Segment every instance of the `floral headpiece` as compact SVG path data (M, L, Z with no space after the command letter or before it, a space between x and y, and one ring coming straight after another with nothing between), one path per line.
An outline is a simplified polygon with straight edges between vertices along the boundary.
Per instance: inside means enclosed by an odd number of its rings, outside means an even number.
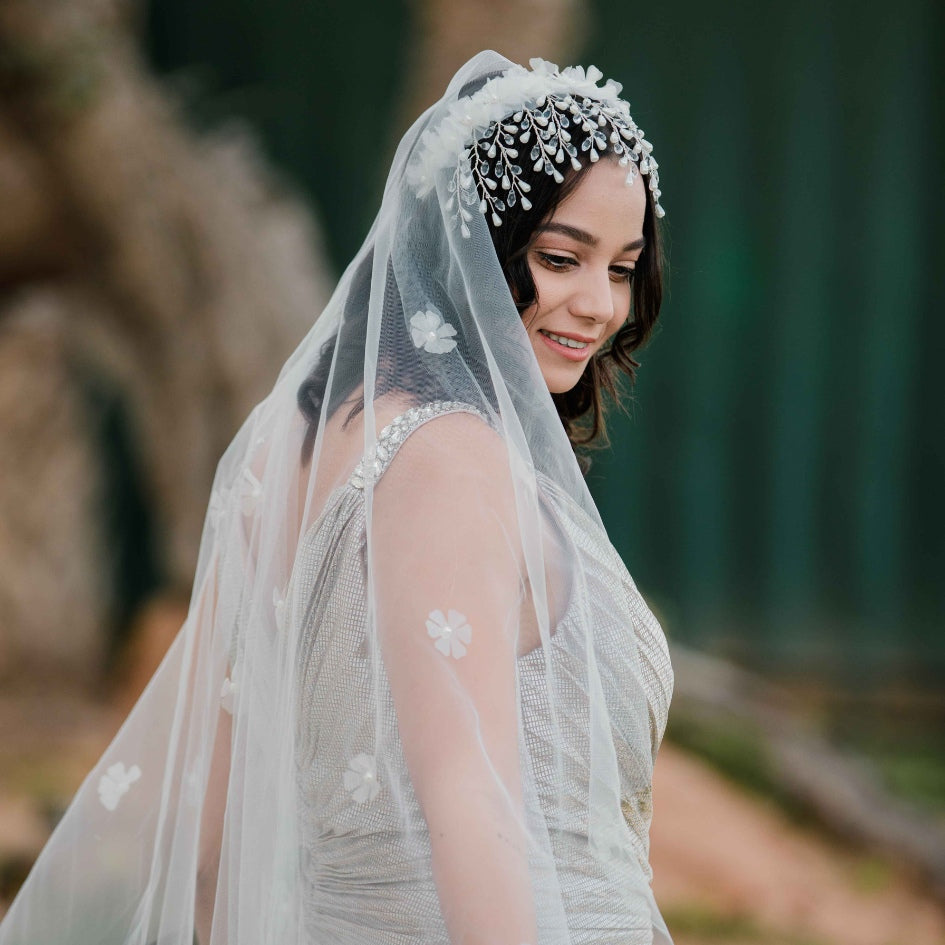
M448 185L450 196L446 203L465 238L470 236L471 207L476 207L500 227L504 210L518 201L525 210L530 209L529 184L523 179L520 161L529 160L535 172L543 170L560 184L564 179L559 167L567 158L575 170L583 166L569 128L579 127L585 136L581 148L593 164L609 148L628 169L627 182L632 183L637 171L647 177L657 217L662 217L657 163L651 156L652 146L630 116L628 103L619 97L622 86L609 79L602 87L596 84L603 74L595 67L569 67L560 71L556 65L538 58L530 60L531 71L518 65L489 80L474 95L457 100L437 128L424 132L408 175L419 197L434 188L436 175L444 169L453 169Z

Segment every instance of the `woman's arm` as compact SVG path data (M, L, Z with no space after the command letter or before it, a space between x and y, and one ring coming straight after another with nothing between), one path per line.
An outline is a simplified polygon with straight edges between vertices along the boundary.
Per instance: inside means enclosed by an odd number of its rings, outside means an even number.
M515 505L506 452L499 437L471 415L453 414L430 422L410 436L375 491L369 539L382 649L411 780L429 828L435 881L443 914L453 945L516 945L537 940L519 762L519 709L516 681L516 655L522 567Z

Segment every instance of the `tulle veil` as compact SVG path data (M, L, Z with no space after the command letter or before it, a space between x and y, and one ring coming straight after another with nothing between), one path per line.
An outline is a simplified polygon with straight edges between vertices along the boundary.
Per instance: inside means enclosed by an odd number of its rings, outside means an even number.
M461 204L448 172L435 173L419 187L416 162L445 123L462 121L463 92L513 68L505 58L486 51L465 64L439 100L405 134L395 155L376 221L328 303L219 461L207 512L189 612L170 650L111 745L79 790L0 927L0 945L314 945L338 942L671 942L650 888L647 838L653 765L672 689L662 634L609 541L531 349L481 212ZM581 931L587 900L613 925L610 936ZM399 895L402 908L386 930L374 903ZM396 861L397 884L375 871Z

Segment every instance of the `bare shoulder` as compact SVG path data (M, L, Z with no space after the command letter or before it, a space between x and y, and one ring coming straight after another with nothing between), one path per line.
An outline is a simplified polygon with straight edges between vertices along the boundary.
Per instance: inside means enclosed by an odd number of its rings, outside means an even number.
M395 548L406 558L420 554L456 554L460 545L468 567L482 569L487 561L490 573L500 572L506 578L518 580L521 546L518 538L516 497L508 449L502 436L482 417L467 411L454 411L429 418L406 437L375 487L373 502L374 536L382 541L380 547Z
M420 464L430 472L440 470L456 475L460 467L496 471L509 462L504 440L483 416L470 410L456 410L435 416L421 424L405 440L393 465L399 465L402 470L411 469L415 471Z
M505 497L504 483L510 483L509 457L505 441L483 416L468 410L457 410L435 416L414 429L398 449L383 477L378 489L394 495L408 489L415 496L419 489L432 499L441 491L451 493L491 490L493 501L501 502Z

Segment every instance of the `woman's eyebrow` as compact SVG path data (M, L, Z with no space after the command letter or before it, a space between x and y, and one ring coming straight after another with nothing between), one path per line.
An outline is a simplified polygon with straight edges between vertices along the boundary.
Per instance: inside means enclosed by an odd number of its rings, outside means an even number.
M596 247L599 242L598 238L580 228L561 223L550 222L538 228L538 233L552 232L561 234L585 245ZM645 244L645 238L641 237L627 244L622 248L625 252L643 248Z
M547 232L558 233L573 239L578 242L593 247L597 245L599 241L595 236L579 228L569 225L561 223L550 222L538 228L538 233L543 233Z

